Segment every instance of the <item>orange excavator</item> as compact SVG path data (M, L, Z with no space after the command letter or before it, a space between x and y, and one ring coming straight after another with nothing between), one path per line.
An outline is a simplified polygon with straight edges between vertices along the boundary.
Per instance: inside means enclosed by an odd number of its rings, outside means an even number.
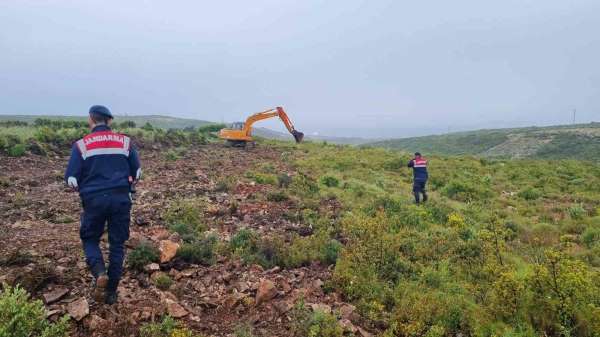
M252 126L255 122L266 119L275 117L279 117L298 144L304 139L304 134L296 130L282 107L276 107L276 108L257 113L254 114L247 118L246 122L233 123L231 128L225 128L220 130L218 135L220 139L225 139L229 145L236 146L245 146L249 143L252 143L251 130L252 132Z

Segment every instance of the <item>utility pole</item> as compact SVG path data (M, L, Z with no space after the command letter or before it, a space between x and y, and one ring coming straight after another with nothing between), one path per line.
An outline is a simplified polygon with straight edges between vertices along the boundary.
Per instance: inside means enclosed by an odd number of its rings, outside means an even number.
M573 119L572 124L575 124L576 122L576 108L574 108L573 111Z

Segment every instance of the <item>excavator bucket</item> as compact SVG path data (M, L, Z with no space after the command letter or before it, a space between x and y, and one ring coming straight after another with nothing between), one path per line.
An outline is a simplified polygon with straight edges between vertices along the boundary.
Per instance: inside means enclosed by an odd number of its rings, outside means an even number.
M298 143L302 142L303 138L304 138L304 134L303 133L293 129L292 134L295 139L296 143Z

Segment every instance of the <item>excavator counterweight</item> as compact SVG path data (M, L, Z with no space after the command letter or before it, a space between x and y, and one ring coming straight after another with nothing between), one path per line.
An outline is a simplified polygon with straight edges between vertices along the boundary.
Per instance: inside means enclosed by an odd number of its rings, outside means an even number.
M303 141L304 135L302 132L296 130L282 107L276 107L276 108L253 114L252 116L248 117L245 123L239 124L239 128L225 128L220 130L218 134L219 138L227 140L230 143L234 145L240 145L245 146L247 142L252 142L251 131L252 133L252 125L256 122L261 120L275 117L279 117L295 140L297 144Z

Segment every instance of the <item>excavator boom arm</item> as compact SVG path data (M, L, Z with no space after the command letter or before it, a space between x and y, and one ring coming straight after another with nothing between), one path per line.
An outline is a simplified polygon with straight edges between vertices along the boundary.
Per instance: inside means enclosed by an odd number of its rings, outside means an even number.
M292 123L282 107L276 107L278 108L268 110L254 114L247 119L244 126L244 133L249 136L251 131L252 126L255 122L266 119L274 117L279 117L282 121L288 130L294 137L297 143L301 142L304 136L303 134L295 129Z

